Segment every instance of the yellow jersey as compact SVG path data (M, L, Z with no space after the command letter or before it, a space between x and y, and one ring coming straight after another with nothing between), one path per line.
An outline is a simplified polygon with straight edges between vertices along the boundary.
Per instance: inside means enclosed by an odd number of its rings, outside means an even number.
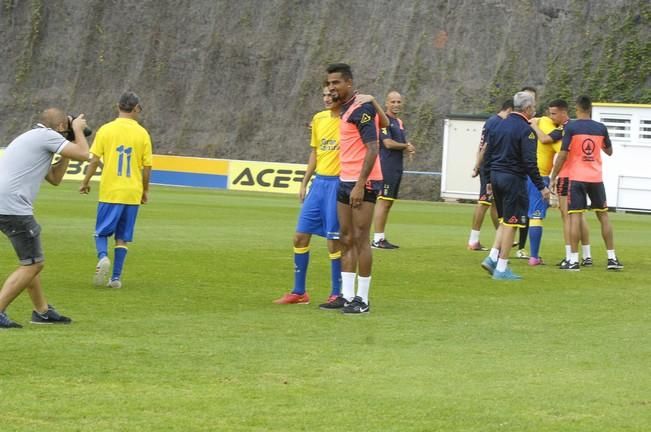
M339 152L340 148L339 141L339 129L340 119L337 115L333 117L331 110L325 110L313 115L312 124L311 147L316 148L316 174L327 176L338 176L340 172L340 165Z
M150 137L147 131L136 120L125 118L118 118L98 128L90 153L102 159L103 163L99 193L99 201L107 203L128 204L140 204L143 192L142 173L143 167L152 167L152 146Z
M537 159L539 171L541 176L549 176L552 169L555 155L560 151L561 143L560 139L549 144L544 144L538 140L537 145ZM562 130L562 126L557 127L549 117L544 116L539 119L538 126L543 133L550 135L549 134L556 129Z

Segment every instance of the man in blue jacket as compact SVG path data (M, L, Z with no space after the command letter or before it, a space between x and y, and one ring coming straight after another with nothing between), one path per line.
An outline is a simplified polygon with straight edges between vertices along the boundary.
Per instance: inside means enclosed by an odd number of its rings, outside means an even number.
M492 192L500 223L492 249L481 265L497 280L511 280L522 279L508 268L508 259L516 229L527 225L528 206L527 175L531 178L532 182L541 193L544 199L549 200L550 192L545 185L537 167L536 148L536 136L528 121L535 116L535 99L529 92L518 92L514 97L514 111L494 129L490 133L485 158L487 189Z

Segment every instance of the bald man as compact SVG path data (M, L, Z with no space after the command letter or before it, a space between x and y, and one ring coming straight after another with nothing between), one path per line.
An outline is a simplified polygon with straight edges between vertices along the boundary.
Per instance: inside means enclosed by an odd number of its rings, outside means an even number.
M411 157L415 152L414 146L408 142L402 120L398 117L402 110L402 96L396 91L390 91L386 98L385 106L390 125L381 129L380 146L380 160L383 178L383 187L378 199L374 214L374 238L371 246L376 249L395 249L400 247L389 242L384 235L389 212L394 202L397 198L403 172L403 154L407 154Z
M41 113L40 121L33 129L20 135L11 142L0 158L0 229L9 239L18 257L20 265L5 281L0 291L0 329L17 328L23 327L6 316L6 308L26 288L34 307L31 317L31 324L69 324L73 320L59 314L46 300L41 284L39 275L44 266L44 256L41 245L40 237L41 227L33 217L33 207L43 179L56 186L61 182L68 166L69 160L84 161L89 158L89 148L84 133L86 122L83 114L73 119L57 108L49 108ZM56 153L62 157L54 164L51 163Z

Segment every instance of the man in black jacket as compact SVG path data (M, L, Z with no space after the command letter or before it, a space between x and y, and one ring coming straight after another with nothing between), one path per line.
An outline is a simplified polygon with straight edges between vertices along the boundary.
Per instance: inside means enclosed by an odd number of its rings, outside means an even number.
M516 229L527 225L528 206L527 175L547 201L551 193L545 185L537 167L536 150L536 136L528 121L535 115L535 99L529 92L518 92L514 97L514 111L491 132L485 158L487 188L492 191L500 223L492 249L481 265L497 280L511 280L522 279L508 268L508 259Z

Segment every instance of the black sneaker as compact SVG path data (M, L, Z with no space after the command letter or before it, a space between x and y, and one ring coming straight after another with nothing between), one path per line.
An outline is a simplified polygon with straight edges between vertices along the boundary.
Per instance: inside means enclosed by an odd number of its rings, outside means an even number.
M586 267L592 267L593 265L593 261L591 257L586 257L588 258L584 258L581 263L581 266Z
M69 324L73 321L70 318L59 314L51 305L48 305L48 311L42 314L36 311L32 311L31 321L29 321L33 324L51 325L54 324Z
M563 258L557 265L559 267L563 267L561 266L567 265L568 262L566 258Z
M331 301L329 301L320 305L319 306L320 309L327 310L336 310L344 308L348 303L344 297L340 295L339 295Z
M374 241L371 243L371 247L375 249L396 249L400 247L392 244L385 239L382 239L378 241Z
M561 270L578 271L580 270L580 267L578 262L576 262L572 263L567 261L562 265L560 267Z
M620 270L624 268L624 265L615 258L616 259L608 259L607 266L607 270Z
M395 249L399 248L401 247L395 244L390 243L387 239L384 239L385 243L391 247Z
M0 312L0 329L18 328L22 328L22 325L19 324L11 320L4 312Z
M365 314L370 312L370 304L365 304L360 296L355 296L353 300L342 309L342 313L347 314Z

